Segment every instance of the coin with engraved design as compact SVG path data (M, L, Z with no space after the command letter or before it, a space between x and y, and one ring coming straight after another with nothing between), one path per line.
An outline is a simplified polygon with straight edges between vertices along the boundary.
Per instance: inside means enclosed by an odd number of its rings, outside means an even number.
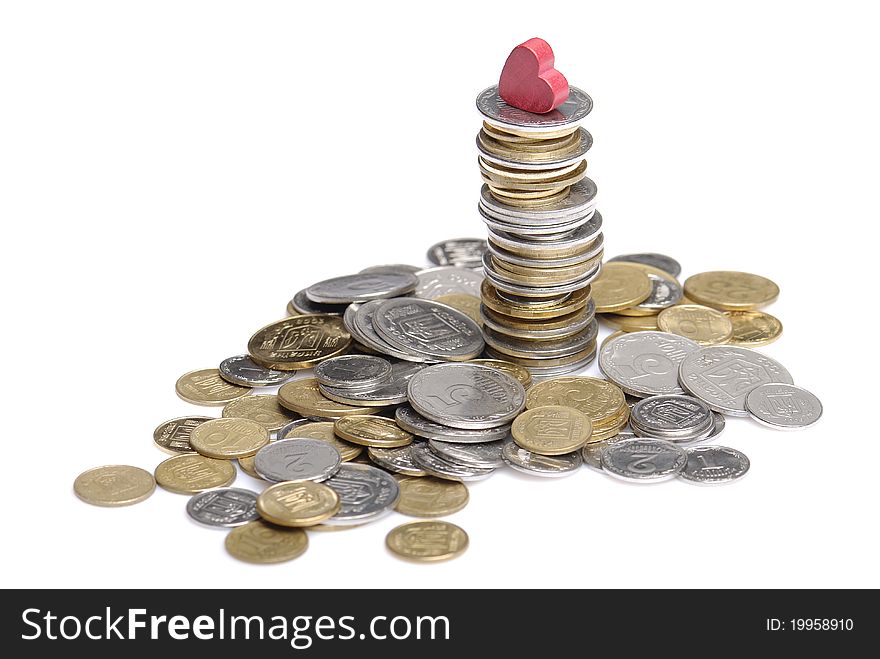
M209 490L195 495L187 502L186 511L191 518L201 524L214 527L229 528L240 526L259 518L256 508L257 493L247 489L226 487Z
M325 441L307 438L278 440L265 446L256 453L254 464L255 471L265 480L274 482L307 480L318 482L326 480L336 473L342 463L339 451L331 444Z

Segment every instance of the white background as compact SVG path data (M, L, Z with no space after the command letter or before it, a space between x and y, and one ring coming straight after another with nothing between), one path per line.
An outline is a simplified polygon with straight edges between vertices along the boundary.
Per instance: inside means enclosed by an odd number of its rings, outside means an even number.
M3 228L3 522L0 575L4 586L476 587L501 586L878 587L876 382L878 117L876 20L861 3L741 2L724 10L715 3L417 3L111 1L3 3L0 14L0 218ZM476 209L479 185L474 139L480 125L474 96L496 80L510 48L535 35L551 42L561 71L596 100L586 126L595 137L588 171L599 187L608 256L631 251L662 251L680 259L687 275L710 269L738 269L767 275L781 286L780 300L770 309L786 325L782 340L764 349L825 402L825 417L814 430L779 434L743 419L730 419L720 442L747 452L753 469L743 482L713 489L674 482L653 486L629 486L587 469L560 481L532 479L505 472L472 486L470 506L448 519L468 530L472 544L465 556L443 565L414 565L395 560L383 547L387 531L408 519L397 514L362 529L310 536L310 549L301 559L274 567L234 562L223 550L224 533L191 524L184 512L186 497L159 490L147 502L121 510L90 507L73 497L72 482L81 471L100 464L128 463L152 470L165 456L150 441L153 428L168 417L220 410L187 405L173 393L177 376L243 351L253 330L281 316L291 294L316 280L387 262L423 263L427 246L444 238L485 234ZM257 482L240 475L235 485L257 487Z

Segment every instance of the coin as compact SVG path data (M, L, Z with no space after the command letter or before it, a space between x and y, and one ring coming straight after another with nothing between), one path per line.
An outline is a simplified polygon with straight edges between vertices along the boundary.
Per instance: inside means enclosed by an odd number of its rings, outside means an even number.
M654 396L641 400L633 406L629 422L637 436L660 438L675 442L686 442L704 438L710 434L714 428L714 417L712 412L704 402L690 396L666 394Z
M687 462L687 455L683 449L667 441L656 439L636 439L609 445L603 451L601 457L603 471L617 478L633 482L658 482L674 478L680 474Z
M248 395L251 389L226 382L220 375L218 369L203 369L186 373L177 380L175 387L177 395L185 401L196 405L221 406L237 398Z
M374 388L356 391L329 387L319 385L320 392L329 399L344 404L369 408L403 404L407 401L407 388L409 380L419 371L425 368L425 364L409 362L397 362L392 365L392 372L388 381Z
M88 470L77 477L74 483L74 492L82 501L94 505L108 507L115 507L131 505L145 500L154 492L156 483L152 474L140 468L126 465L112 465L99 467Z
M399 498L400 491L397 481L389 474L380 469L368 465L347 463L342 465L337 473L327 481L326 485L334 489L340 497L340 511L323 523L329 525L356 525L377 520L392 512Z
M322 304L311 301L306 294L306 290L304 289L297 293L288 304L288 311L295 311L289 315L297 315L301 314L305 315L324 314L342 316L348 304Z
M363 447L346 442L335 435L333 422L308 422L290 430L283 434L279 433L279 439L291 439L306 438L324 441L330 444L338 451L343 462L351 461L361 455Z
M391 363L387 360L380 357L365 355L344 355L324 361L315 367L315 379L322 385L347 389L360 389L378 386L390 379L392 371Z
M413 440L413 435L400 428L392 419L362 415L354 415L338 419L334 425L334 432L341 438L353 443L370 447L389 448L409 445Z
M482 326L483 321L480 315L480 308L481 302L479 297L471 294L455 293L441 295L435 298L434 301L451 307L462 313L475 322L478 326Z
M759 311L725 311L725 315L730 319L734 330L727 344L745 347L758 347L766 345L778 339L782 332L782 323L775 317L765 312Z
M338 512L340 505L339 497L335 490L322 484L307 481L303 482L282 482L271 486L262 492L256 501L256 509L264 520L280 526L289 527L309 527L322 522Z
M379 273L384 274L389 273L396 274L400 273L409 274L414 274L423 268L420 266L415 266L404 264L387 264L383 265L372 266L361 270L359 274L372 274Z
M745 475L749 469L750 462L746 455L739 451L731 448L720 446L707 446L687 449L687 462L685 467L679 475L682 479L699 484L713 484L724 483L739 479Z
M805 389L788 384L766 383L751 390L746 397L746 409L752 418L762 424L778 430L796 430L809 427L817 423L822 415L822 404L816 396Z
M791 375L780 363L754 350L733 346L711 346L689 353L681 363L679 369L679 379L682 386L687 392L707 403L712 410L735 416L749 416L746 407L746 397L751 390L762 384L771 382L789 384L793 383Z
M443 425L467 429L479 429L496 427L509 423L525 406L525 390L519 382L508 374L493 368L469 363L445 363L423 369L410 380L408 387L408 395L412 408L423 416Z
M601 459L601 455L605 448L613 444L624 441L628 441L636 438L632 432L621 432L600 442L589 443L584 446L581 451L583 463L587 466L600 471L602 470Z
M222 416L226 418L237 418L248 419L261 425L270 433L278 430L293 420L293 414L280 405L277 395L270 395L256 395L250 396L230 402L223 408Z
M427 253L427 257L430 262L438 266L452 266L464 268L476 268L480 267L483 252L487 250L487 243L485 239L471 238L461 238L442 241L430 247Z
M385 469L394 473L409 476L419 477L426 476L426 473L413 462L410 449L411 445L392 448L384 448L370 447L368 450L368 456L372 462Z
M606 343L599 353L599 367L604 375L627 393L637 396L648 396L662 394L683 394L684 390L680 386L678 380L678 367L686 355L700 348L699 344L686 338L666 332L635 332L621 335Z
M657 316L652 316L634 317L608 313L597 314L596 317L612 328L621 331L628 332L651 331L658 331Z
M249 456L245 457L239 458L237 460L243 472L255 479L260 480L265 480L255 471L254 464L255 456Z
M284 439L297 428L316 422L307 418L299 418L284 425L283 427L276 431L275 436L276 439ZM332 422L330 424L332 427Z
M465 294L478 296L484 275L469 268L445 266L423 269L417 273L418 283L414 294L417 298L428 299L434 299L440 296L452 294Z
M400 558L421 563L444 561L460 556L468 547L468 536L460 527L446 522L436 521L420 521L407 523L393 529L386 537L386 545L391 552Z
M467 482L483 480L495 472L495 468L476 467L448 460L431 451L424 443L411 446L411 455L414 463L424 471L433 476L444 479Z
M516 318L537 320L552 319L571 314L587 306L591 295L589 287L574 292L555 303L544 306L534 306L530 307L512 304L503 298L490 282L484 281L481 291L483 305L500 314Z
M301 529L280 527L269 524L261 520L256 520L232 530L228 535L225 542L226 549L233 557L246 562L260 564L267 564L283 562L295 559L304 553L308 547L308 538L306 532Z
M661 270L677 278L681 272L681 267L679 263L671 257L662 254L654 253L638 253L615 256L607 261L612 262L616 262L620 261L645 264Z
M428 445L430 450L443 459L452 462L480 468L494 468L503 466L502 449L508 441L504 440L474 444L475 443L461 443L433 440L429 440Z
M683 336L701 345L715 345L724 343L731 337L733 329L730 319L723 313L705 306L694 304L674 306L661 311L657 318L657 323L660 329L666 332Z
M381 337L375 329L373 321L376 310L385 301L381 300L376 300L360 305L351 305L344 316L344 322L346 326L358 341L378 353L407 361L422 362L433 361L424 356L412 354L400 350L390 344Z
M327 304L339 304L357 302L366 302L370 300L389 298L407 294L415 290L420 281L414 274L402 272L386 272L363 273L333 278L314 284L306 289L306 294L310 301Z
M513 421L511 432L514 440L521 448L544 455L560 455L573 452L582 447L590 438L592 431L592 425L588 416L575 408L554 405L531 408L521 414Z
M622 309L618 313L622 315L652 315L681 302L683 295L682 286L675 277L657 268L648 265L633 263L631 265L640 269L648 276L652 284L651 294L640 304L628 309Z
M458 443L482 443L495 441L505 438L509 433L511 424L506 424L492 428L474 430L450 427L432 421L420 415L410 405L404 405L395 409L395 419L400 427L417 436L440 441L446 441Z
M530 409L546 406L562 406L579 410L588 416L592 423L594 432L625 424L628 417L628 409L623 391L616 385L600 378L584 377L560 377L533 385L529 390L525 408Z
M647 275L637 268L624 262L604 263L599 277L592 282L592 297L597 313L613 312L632 307L642 302L649 297L653 289L651 281Z
M320 391L317 380L313 378L306 378L286 383L278 390L278 400L282 406L305 417L323 419L335 419L354 414L370 414L376 412L375 408L363 406L353 406L335 402L325 397Z
M248 342L248 351L255 362L270 368L286 371L312 367L320 362L345 352L351 344L351 337L339 317L327 315L302 315L281 320L266 326L257 331Z
M218 369L221 377L228 382L241 386L250 387L264 387L280 385L290 379L294 374L290 371L281 371L267 368L254 362L249 355L237 355L223 360Z
M221 459L231 459L253 455L269 442L269 434L265 427L256 421L240 418L223 418L209 420L194 429L190 438L190 444L199 453L207 457Z
M594 320L585 330L570 336L558 339L551 339L539 341L512 337L488 328L483 329L486 342L493 350L513 358L530 359L547 359L567 357L576 353L581 353L595 342L598 331L598 325Z
M236 469L229 460L220 460L197 454L181 454L167 459L158 465L155 471L155 480L158 485L171 492L182 494L194 494L210 489L229 486L236 479Z
M775 301L779 294L779 287L769 279L754 274L731 271L716 271L697 274L690 277L684 282L684 292L687 297L697 303L716 309L727 311L744 311L757 309Z
M587 93L577 87L569 86L569 96L561 105L548 113L536 114L509 105L498 95L498 86L494 85L482 91L477 97L477 108L489 124L507 131L516 128L528 129L530 133L539 133L558 130L576 124L584 119L592 110L593 102Z
M162 450L168 453L175 454L196 452L188 442L193 429L204 422L212 419L212 417L200 416L187 416L169 420L159 425L153 432L154 443Z
M412 298L399 298L385 301L377 308L373 317L373 325L378 334L390 344L402 351L432 360L453 361L464 361L479 356L485 346L479 326L466 315L450 307L431 301Z
M516 471L530 475L546 477L560 477L570 475L578 470L582 464L582 459L580 453L576 452L552 456L532 452L519 446L513 442L505 444L502 453L502 457L506 464Z
M196 494L187 503L186 510L189 516L195 521L208 526L230 528L242 525L259 518L256 508L257 494L250 490L238 488L218 488Z
M395 509L402 514L417 517L439 517L453 514L463 509L469 501L469 492L464 483L431 477L423 478L405 478L399 481L400 498Z
M504 372L513 377L522 384L525 389L530 386L532 379L528 370L522 366L509 361L493 359L474 359L469 362L471 363L486 366L491 368L495 368Z
M305 438L279 440L265 446L256 453L254 464L255 471L264 479L272 482L293 481L297 482L306 481L321 482L333 476L342 464L340 455L334 446L325 441Z

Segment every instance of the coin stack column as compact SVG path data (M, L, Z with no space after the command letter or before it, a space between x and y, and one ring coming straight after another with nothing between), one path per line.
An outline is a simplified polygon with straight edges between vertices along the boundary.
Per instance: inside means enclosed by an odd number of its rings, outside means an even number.
M546 114L532 114L505 104L494 85L477 97L477 106L483 117L483 126L477 137L478 164L484 182L478 209L488 229L488 249L482 260L486 276L481 289L481 313L488 353L493 357L521 364L537 379L572 372L587 366L595 358L597 329L589 285L599 273L603 251L602 218L595 208L596 186L586 175L586 154L592 143L592 136L579 125L592 109L592 99L581 90L571 86L569 98L558 108Z

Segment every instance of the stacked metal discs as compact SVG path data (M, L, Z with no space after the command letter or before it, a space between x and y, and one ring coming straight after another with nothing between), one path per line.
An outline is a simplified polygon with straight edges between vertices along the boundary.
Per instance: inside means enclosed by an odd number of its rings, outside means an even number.
M711 436L716 428L715 416L708 406L702 401L686 395L670 395L653 396L641 400L633 406L630 418L630 424L636 436L663 439L676 443L688 443L702 440Z
M602 216L595 210L596 186L587 176L585 155L592 143L592 136L579 125L592 108L592 99L574 86L567 101L556 110L539 116L504 104L494 85L481 93L476 102L485 122L477 138L478 162L484 183L478 207L489 233L488 250L482 259L486 278L481 289L481 312L488 355L520 364L537 377L558 375L583 368L595 358L597 329L589 286L599 273L603 251Z

